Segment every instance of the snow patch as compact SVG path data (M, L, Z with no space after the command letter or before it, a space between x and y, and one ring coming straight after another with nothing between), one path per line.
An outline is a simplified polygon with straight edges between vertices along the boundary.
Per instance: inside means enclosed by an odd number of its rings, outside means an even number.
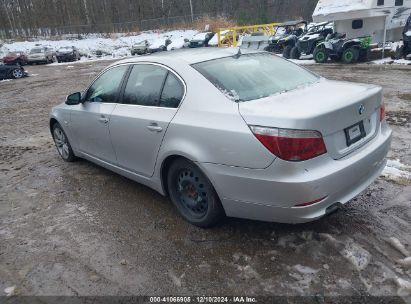
M164 45L166 40L169 39L172 41L180 41L186 39L184 38L191 40L194 35L198 34L198 31L194 30L174 30L176 31L160 32L148 31L132 36L122 37L119 35L113 39L109 38L102 38L97 35L88 35L86 39L65 39L56 41L48 40L31 41L17 42L6 44L0 49L0 52L19 51L23 51L27 53L37 45L48 45L56 50L68 46L74 46L79 49L82 55L91 59L97 60L96 51L100 51L103 53L103 57L109 57L114 58L130 56L131 52L130 50L133 45L141 41L147 40L150 45ZM179 48L184 45L178 44L173 48Z
M411 294L411 282L403 279L401 278L396 278L395 281L399 288L398 291L398 295L401 296L406 296Z
M410 256L410 254L408 250L405 247L398 239L394 237L390 237L387 241L392 247L396 249L400 252L405 256Z
M400 162L400 160L388 160L386 168L383 170L382 175L383 176L389 179L393 179L394 180L400 178L407 179L411 179L411 166L405 165Z
M411 268L411 257L406 257L408 258L398 260L397 263L407 268Z
M12 287L5 288L4 291L6 293L6 297L11 297L15 294L16 286L12 286Z
M342 251L340 252L342 256L343 256L350 262L351 262L358 271L365 269L368 265L371 259L371 254L366 250L357 244L351 241L350 241Z

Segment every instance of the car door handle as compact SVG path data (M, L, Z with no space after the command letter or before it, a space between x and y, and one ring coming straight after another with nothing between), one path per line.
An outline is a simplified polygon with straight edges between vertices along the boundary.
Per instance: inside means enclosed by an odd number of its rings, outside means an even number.
M156 132L159 133L163 131L163 128L159 126L156 124L152 124L148 126L147 125L147 129L152 132Z
M103 116L102 115L100 119L99 117L99 122L106 124L109 123L109 119L107 117Z

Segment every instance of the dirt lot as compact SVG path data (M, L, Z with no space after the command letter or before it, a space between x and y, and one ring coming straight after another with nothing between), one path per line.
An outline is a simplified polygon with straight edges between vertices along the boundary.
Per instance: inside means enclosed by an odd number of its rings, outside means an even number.
M82 64L28 67L32 76L26 79L0 82L0 295L6 287L16 286L15 293L22 295L286 295L371 295L382 296L411 294L404 280L411 282L411 270L399 265L395 262L406 257L386 240L394 236L405 246L405 250L411 251L411 181L406 179L394 180L380 179L364 193L337 213L314 223L296 226L232 219L228 219L219 227L209 230L202 230L189 225L179 217L169 201L150 189L82 160L72 164L64 163L57 154L48 129L48 114L51 107L63 101L67 93L82 90L108 62ZM388 120L395 132L392 151L389 157L411 165L411 67L389 66L366 66L315 65L307 67L324 76L334 79L380 84L384 87L388 113Z

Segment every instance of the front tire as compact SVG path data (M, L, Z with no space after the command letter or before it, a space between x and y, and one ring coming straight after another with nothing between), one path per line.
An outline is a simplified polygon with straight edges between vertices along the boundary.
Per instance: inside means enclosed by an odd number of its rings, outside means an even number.
M283 53L283 57L287 59L290 59L290 55L292 48L290 45L288 45L284 48Z
M295 59L299 60L301 56L301 52L299 51L298 47L293 47L291 50L290 55L291 59Z
M347 48L343 53L342 58L344 63L349 64L353 64L359 61L359 50L355 48Z
M55 144L60 155L63 159L64 161L68 162L72 162L76 160L76 158L73 151L66 134L59 123L55 123L52 128L52 133Z
M210 181L208 179L194 163L184 159L180 159L172 163L168 171L167 182L169 193L171 200L183 218L190 223L201 228L208 228L214 226L221 221L225 214L216 192Z
M329 55L327 51L324 47L320 48L316 48L314 51L313 56L316 63L326 63L328 59Z

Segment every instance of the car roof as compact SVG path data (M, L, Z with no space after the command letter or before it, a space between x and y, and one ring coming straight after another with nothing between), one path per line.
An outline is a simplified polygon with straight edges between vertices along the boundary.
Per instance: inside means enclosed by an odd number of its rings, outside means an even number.
M186 64L190 65L206 61L227 57L234 56L238 54L240 50L239 48L196 48L192 49L183 49L164 52L155 53L150 55L142 56L122 60L111 65L112 66L120 64L131 63L146 62L163 63L168 60L172 60L179 61ZM241 54L260 53L262 51L254 50L245 50L241 49Z
M302 23L304 24L308 24L308 22L304 20L297 20L293 21L288 21L281 24L279 25L282 26L292 26L297 25Z

